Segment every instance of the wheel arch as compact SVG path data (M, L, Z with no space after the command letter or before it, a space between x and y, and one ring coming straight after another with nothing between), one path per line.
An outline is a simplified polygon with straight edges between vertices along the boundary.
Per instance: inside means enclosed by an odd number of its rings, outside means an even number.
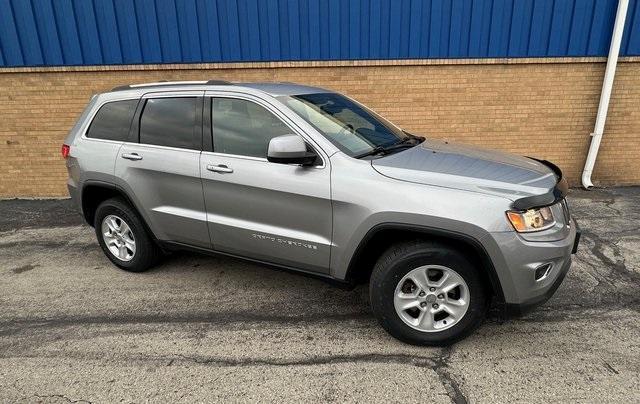
M119 197L126 201L139 215L147 231L152 235L153 234L144 216L133 200L123 189L112 183L94 180L89 180L83 184L80 197L81 201L82 214L85 220L90 226L94 226L94 220L96 211L99 205L104 201L111 198Z
M347 268L345 280L353 284L361 283L370 277L374 264L389 244L389 240L397 241L415 238L434 240L471 254L479 259L482 264L482 268L485 280L493 295L498 302L504 302L504 294L494 265L489 254L479 240L467 234L444 229L400 223L383 223L375 226L367 232L356 248Z

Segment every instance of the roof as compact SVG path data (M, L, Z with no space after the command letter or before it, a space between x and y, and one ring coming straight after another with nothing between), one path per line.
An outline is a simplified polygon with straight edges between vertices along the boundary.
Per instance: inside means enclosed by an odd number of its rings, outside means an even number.
M320 93L325 93L330 91L322 88L286 82L250 82L246 83L236 82L230 82L222 80L210 80L208 81L166 81L124 85L113 88L111 91L119 91L139 89L151 89L171 87L176 88L197 86L198 87L207 87L232 86L238 88L248 88L264 92L272 96L293 95Z

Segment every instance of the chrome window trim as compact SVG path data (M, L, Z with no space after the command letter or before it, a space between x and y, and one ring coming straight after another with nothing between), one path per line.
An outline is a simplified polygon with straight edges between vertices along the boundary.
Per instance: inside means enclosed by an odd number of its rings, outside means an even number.
M201 150L184 148L175 147L159 145L150 144L144 143L126 142L122 142L123 146L127 145L131 145L140 147L161 149L170 151L174 151L189 152L193 154L199 154L203 152Z
M115 144L122 144L126 142L124 141L119 141L106 139L90 138L83 135L81 138L82 140L94 142L112 143Z
M288 165L293 166L303 166L299 164L285 164L269 162L266 158L239 155L216 152L202 151L203 155L222 157L237 159L256 161L262 162L270 164ZM322 165L308 166L308 168L320 169L324 169L326 167L325 160L319 155L322 161Z
M224 153L217 152L203 151L202 154L205 155L224 157L234 158L248 160L265 162L269 161L265 158L249 156L240 155Z
M198 154L203 152L200 150L194 149L180 148L167 146L147 144L145 143L141 143L125 141L118 141L99 139L89 138L84 139L90 141L110 143L116 144L124 146L134 146L155 148L164 149L171 151L185 151Z

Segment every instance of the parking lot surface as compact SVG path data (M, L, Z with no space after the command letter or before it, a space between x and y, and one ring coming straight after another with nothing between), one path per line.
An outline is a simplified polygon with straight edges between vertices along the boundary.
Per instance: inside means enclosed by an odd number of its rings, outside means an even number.
M67 200L32 201L14 200L0 202L0 402L56 402L281 401L286 400L309 401L498 402L640 402L640 187L588 191L572 190L569 203L583 230L582 242L566 280L549 302L520 319L503 322L492 316L473 336L449 348L423 348L406 345L391 338L377 324L369 310L366 284L348 292L315 279L225 257L178 253L171 256L160 266L141 275L124 272L111 265L98 246L92 228L83 224Z

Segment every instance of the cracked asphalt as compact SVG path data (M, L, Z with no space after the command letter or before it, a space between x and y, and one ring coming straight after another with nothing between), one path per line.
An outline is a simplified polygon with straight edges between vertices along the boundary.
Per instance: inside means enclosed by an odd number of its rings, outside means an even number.
M94 402L295 401L512 402L640 402L640 188L616 188L590 191L573 190L568 201L583 230L583 240L568 277L550 301L524 317L503 323L492 316L473 336L449 348L422 348L405 345L389 337L376 323L369 310L366 285L349 292L301 275L274 270L230 258L182 253L171 255L162 266L142 274L128 274L112 266L97 245L92 228L83 225L67 200L30 201L20 200L0 201L0 402Z

